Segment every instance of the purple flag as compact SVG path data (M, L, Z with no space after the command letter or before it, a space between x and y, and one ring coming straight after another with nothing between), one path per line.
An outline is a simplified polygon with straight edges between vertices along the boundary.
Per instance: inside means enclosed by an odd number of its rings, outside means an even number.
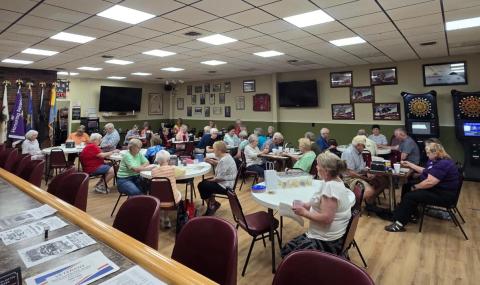
M25 138L25 122L23 116L23 104L21 91L21 87L19 85L18 90L16 96L15 105L12 114L12 120L10 130L8 136L8 138L14 139L14 144L18 143L19 141L17 140L24 140Z

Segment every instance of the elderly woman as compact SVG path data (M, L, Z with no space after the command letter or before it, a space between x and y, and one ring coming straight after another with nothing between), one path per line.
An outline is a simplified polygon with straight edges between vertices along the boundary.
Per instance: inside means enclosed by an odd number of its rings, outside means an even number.
M185 170L180 169L175 167L176 166L169 165L170 157L170 153L164 150L160 150L160 151L156 153L155 161L159 166L152 170L152 177L165 177L169 179L171 184L171 188L173 192L174 199L176 204L180 203L181 197L181 193L178 191L176 183L176 177L181 176L185 174ZM171 228L171 223L168 217L166 209L164 210L162 220L163 218L164 228ZM173 203L169 202L162 202L161 200L160 207L163 208L169 208L173 206Z
M127 145L131 139L140 137L139 136L138 127L137 125L133 125L131 129L127 131L127 132L125 136L124 144Z
M248 135L247 131L241 131L239 135L239 138L240 142L238 148L237 154L235 155L235 159L236 158L240 159L241 157L241 152L244 151L246 145L248 145Z
M216 141L213 145L214 152L217 159L211 162L215 167L215 175L213 179L203 181L198 184L198 188L202 199L207 201L207 209L204 215L214 215L220 206L220 203L215 200L214 194L227 194L227 189L232 189L235 183L237 172L237 168L234 160L227 151L227 147L225 143L221 141Z
M142 142L138 139L133 139L129 140L128 147L128 151L123 155L117 174L117 178L118 192L126 194L129 196L139 195L143 194L140 185L140 177L139 173L142 171L152 169L149 166L149 162L144 155L143 156L140 152L142 146Z
M188 131L188 126L186 125L182 125L176 134L175 139L177 141L188 141L188 136L189 138Z
M293 168L297 168L301 169L306 172L310 172L311 168L312 165L316 157L315 153L311 150L311 142L309 139L305 138L301 138L298 140L299 144L299 149L302 154L298 156L291 154L287 154L287 156L291 157L292 160L295 161Z
M385 227L385 230L391 232L403 232L407 223L411 221L412 217L416 212L419 204L429 204L431 203L445 205L450 205L455 202L456 195L460 181L460 177L458 169L454 162L446 152L442 145L433 141L425 145L425 150L428 157L428 160L425 168L419 166L407 161L402 161L402 166L408 167L420 174L420 182L411 186L411 191L404 195L401 202L398 207L393 213L393 223Z
M151 162L153 162L155 159L156 154L160 151L163 150L162 141L161 137L157 134L154 134L156 135L153 135L150 141L150 145L151 145L147 150L145 154L146 158Z
M183 120L182 118L178 118L176 121L175 125L173 127L173 133L176 134L177 134L177 133L180 129L183 124Z
M41 152L37 138L38 136L38 132L34 130L29 130L25 135L25 139L22 144L22 154L39 155L41 154Z
M295 238L289 242L282 248L281 253L282 257L284 257L294 250L308 249L319 250L335 254L339 254L342 248L343 242L343 238L351 216L351 208L355 203L355 196L352 191L346 188L339 176L342 172L346 170L346 163L330 152L326 152L319 155L317 159L317 169L319 177L323 179L318 190L313 196L308 203L301 203L293 205L293 210L296 214L309 220L309 227L307 232Z
M273 149L278 149L279 147L283 147L284 138L282 134L279 132L275 132L272 138L270 139L266 142L265 143L263 147L269 149L267 150L272 153Z
M272 139L275 132L275 128L272 126L268 126L267 131L267 137L271 139Z
M102 139L102 135L97 133L93 133L90 137L90 139L85 147L82 151L79 156L83 171L91 175L105 175L105 182L107 183L113 179L115 175L114 170L112 166L104 163L104 159L114 153L119 151L117 150L106 152L102 152L99 146ZM94 189L95 192L106 194L108 191L102 178L97 183Z
M235 132L235 126L232 125L227 128L227 133L225 134L223 139L227 146L232 147L238 147L240 141L236 133Z
M247 170L256 172L260 177L264 177L265 164L260 156L269 152L267 147L262 152L258 147L258 139L257 135L251 134L248 139L249 144L245 146L244 151L247 169Z

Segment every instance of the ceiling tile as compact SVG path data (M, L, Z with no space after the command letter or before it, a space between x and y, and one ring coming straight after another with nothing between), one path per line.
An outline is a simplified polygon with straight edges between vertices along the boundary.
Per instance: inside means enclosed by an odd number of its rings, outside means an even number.
M79 34L93 37L98 38L105 36L112 33L111 31L102 30L88 27L79 25L77 25L73 27L66 30L64 31L71 33Z
M114 5L106 1L100 0L84 0L80 1L76 0L46 0L45 3L64 8L80 12L91 14L96 14Z
M184 24L168 19L162 18L163 17L158 17L146 21L138 25L148 28L163 32L168 33L186 28L188 26Z
M17 22L17 24L40 28L44 29L48 29L56 32L52 33L52 37L57 32L63 30L71 25L70 23L66 23L64 22L47 19L42 18L34 16L27 15Z
M219 18L215 20L211 21L198 25L197 26L197 27L216 33L221 33L229 31L236 30L242 27L242 26L227 20Z
M373 1L369 0L360 0L345 4L334 6L330 8L324 9L327 13L336 19L341 20L347 18L356 17L367 14L370 14L381 11L377 4Z
M157 37L163 34L162 32L156 31L151 29L145 28L138 26L133 26L133 27L126 29L122 30L119 34L126 35L128 35L144 39L148 39L152 38Z
M260 6L265 5L267 4L277 2L282 0L245 0L245 2L247 2L251 4L251 5Z
M191 5L202 10L216 15L222 17L232 14L247 10L253 8L253 6L241 1L233 0L204 0Z
M358 0L312 0L312 2L316 4L318 7L322 8L322 9L336 6L340 6L340 5L356 1Z
M478 6L468 7L470 8L454 10L445 12L445 20L448 21L459 20L468 18L479 17L480 15L480 1L478 1Z
M378 0L378 1L382 7L386 10L402 7L413 5L421 3L434 1L436 0L404 0L400 1L396 0Z
M163 16L165 18L166 18L180 22L184 24L191 25L195 25L215 19L216 17L212 15L189 6L186 6L186 7L176 10Z
M267 13L264 12L258 9L251 9L246 11L239 13L226 17L227 19L232 21L241 25L250 26L259 24L276 20L276 18Z
M313 26L303 28L303 30L307 31L314 34L322 34L334 32L339 31L346 30L345 26L344 26L340 23L337 21L333 21L335 22L331 22Z
M31 15L45 18L64 22L69 23L77 23L91 16L90 14L83 13L61 8L51 5L46 4L42 4L34 9L29 14Z
M394 20L413 18L424 16L426 15L439 13L441 12L440 5L440 1L431 1L423 3L394 9L392 9L387 11L390 17Z
M285 32L276 33L271 35L272 37L277 38L283 40L291 40L293 39L304 38L312 35L306 32L299 29L291 29L293 30L283 31Z
M159 16L177 9L184 7L184 4L171 0L163 0L159 1L151 0L147 1L129 0L121 1L121 5L130 8L135 9L152 14Z
M480 5L479 1L477 0L444 0L444 10L447 11L466 8L477 6Z
M251 28L255 30L263 33L268 34L276 33L293 29L296 29L297 27L283 20L277 20L269 22L253 26Z
M26 12L37 4L36 2L28 0L2 0L1 3L1 9L17 12L24 13Z
M355 28L352 29L361 36L372 34L384 33L386 32L395 31L397 30L395 26L390 22L379 24L374 25Z
M390 21L383 11L370 14L356 17L352 17L347 19L342 19L342 23L351 28L366 26L377 24L385 23Z
M318 9L317 7L308 1L304 0L285 0L266 5L261 7L261 9L266 11L278 17L282 18L295 15L313 11Z
M81 23L82 26L86 26L92 28L96 28L96 29L100 28L103 30L105 30L113 32L121 30L132 26L129 24L118 21L116 21L102 17L97 16L93 16L93 17L86 20Z
M244 28L236 30L233 31L225 32L224 35L240 40L257 37L262 35L263 34L259 32L252 29L247 28Z

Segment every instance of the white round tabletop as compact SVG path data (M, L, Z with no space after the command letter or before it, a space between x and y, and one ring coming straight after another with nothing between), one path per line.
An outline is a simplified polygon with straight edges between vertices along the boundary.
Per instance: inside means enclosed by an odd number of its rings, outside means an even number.
M313 185L309 187L299 188L279 189L275 189L271 191L267 190L261 193L251 192L254 200L259 204L267 208L272 209L278 209L281 202L287 204L292 205L294 200L300 200L303 202L309 202L315 192L319 190L321 185L325 181L317 180L313 180Z
M121 161L123 157L124 154L128 152L128 150L121 150L120 152L112 154L106 158L113 161ZM147 149L143 148L140 151L141 154L145 156Z
M55 147L51 147L43 149L42 148L42 153L46 155L50 155L52 149L62 149L65 154L78 153L80 153L83 149L85 147L81 146L77 146L73 148L69 148L58 146L53 146Z
M188 179L193 178L204 175L210 172L212 168L211 164L204 162L200 162L202 163L194 164L190 164L186 166L180 166L177 168L183 169L187 170L186 171L185 175L177 177L175 178L178 180ZM145 178L150 179L152 178L151 171L147 170L148 171L144 171L140 172L140 175Z
M389 148L377 148L376 156L377 155L386 155L391 153L391 149ZM337 150L341 152L344 152L348 147L348 145L339 145L338 147L337 145Z

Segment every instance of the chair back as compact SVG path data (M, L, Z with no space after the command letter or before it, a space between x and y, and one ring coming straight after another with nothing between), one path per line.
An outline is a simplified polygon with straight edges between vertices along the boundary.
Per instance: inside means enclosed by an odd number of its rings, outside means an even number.
M398 150L396 150L392 149L390 155L390 159L393 166L393 163L399 163L401 160L401 152Z
M33 164L33 168L30 172L29 178L26 180L37 187L41 187L41 183L44 171L45 165L45 161L43 160L30 160L30 163Z
M351 217L347 226L346 231L343 238L342 254L345 254L350 247L354 239L360 216L361 210L354 207L353 206Z
M88 185L89 177L87 173L79 172L71 173L65 174L61 180L56 184L53 190L49 185L48 192L70 204L86 212L87 203L88 189Z
M365 163L367 167L371 167L372 160L372 156L370 152L371 151L365 150L362 152L362 156Z
M246 157L243 149L241 152L241 157L242 163L243 161L246 165Z
M315 283L316 285L337 284L374 285L373 281L367 273L354 264L338 256L331 254L314 250L301 250L299 251L294 251L283 259L278 268L273 280L273 285L309 284Z
M457 167L459 175L459 182L453 206L455 206L456 208L461 192L463 186L464 178L463 172L464 170L463 166L459 163L457 163Z
M16 165L20 157L20 156L18 153L18 149L14 148L16 149L11 148L13 149L8 149L4 152L8 152L6 154L4 163L2 167L6 170L13 173L14 172L14 168Z
M8 159L8 157L10 154L14 149L10 148L6 148L5 145L6 144L3 144L3 148L0 151L0 167L4 168L5 163Z
M50 164L49 162L51 168L67 168L68 166L65 156L64 151L60 148L53 148L50 153L49 160Z
M218 284L234 285L237 281L237 269L238 243L237 232L234 226L225 220L216 217L208 216L194 218L185 224L176 239L175 245L172 254L172 258L195 271L207 277Z
M317 159L315 158L310 169L310 172L309 173L315 178L313 179L317 178L318 174L317 167Z
M52 193L50 194L56 195L54 194L60 186L62 182L62 181L68 174L75 173L76 171L74 166L72 166L68 168L61 172L53 178L50 182L48 186L47 192Z
M154 197L158 198L161 202L162 203L173 203L174 207L176 207L176 204L170 179L166 177L153 177L151 180L150 186L150 190L149 194Z
M31 159L31 155L27 154L28 155L22 155L22 159L20 161L17 165L15 170L15 174L19 177L25 167L32 161Z
M155 249L158 249L158 240L160 220L160 201L154 197L145 195L131 196L123 203L118 212L113 223L113 227L119 230L137 240Z
M363 199L365 188L364 184L361 182L357 182L352 190L353 194L354 193L356 201L354 207L352 208L359 209L360 211Z
M237 196L233 190L229 189L228 188L227 194L229 202L232 212L234 220L238 225L248 232L249 232L248 225L244 215L242 207Z

